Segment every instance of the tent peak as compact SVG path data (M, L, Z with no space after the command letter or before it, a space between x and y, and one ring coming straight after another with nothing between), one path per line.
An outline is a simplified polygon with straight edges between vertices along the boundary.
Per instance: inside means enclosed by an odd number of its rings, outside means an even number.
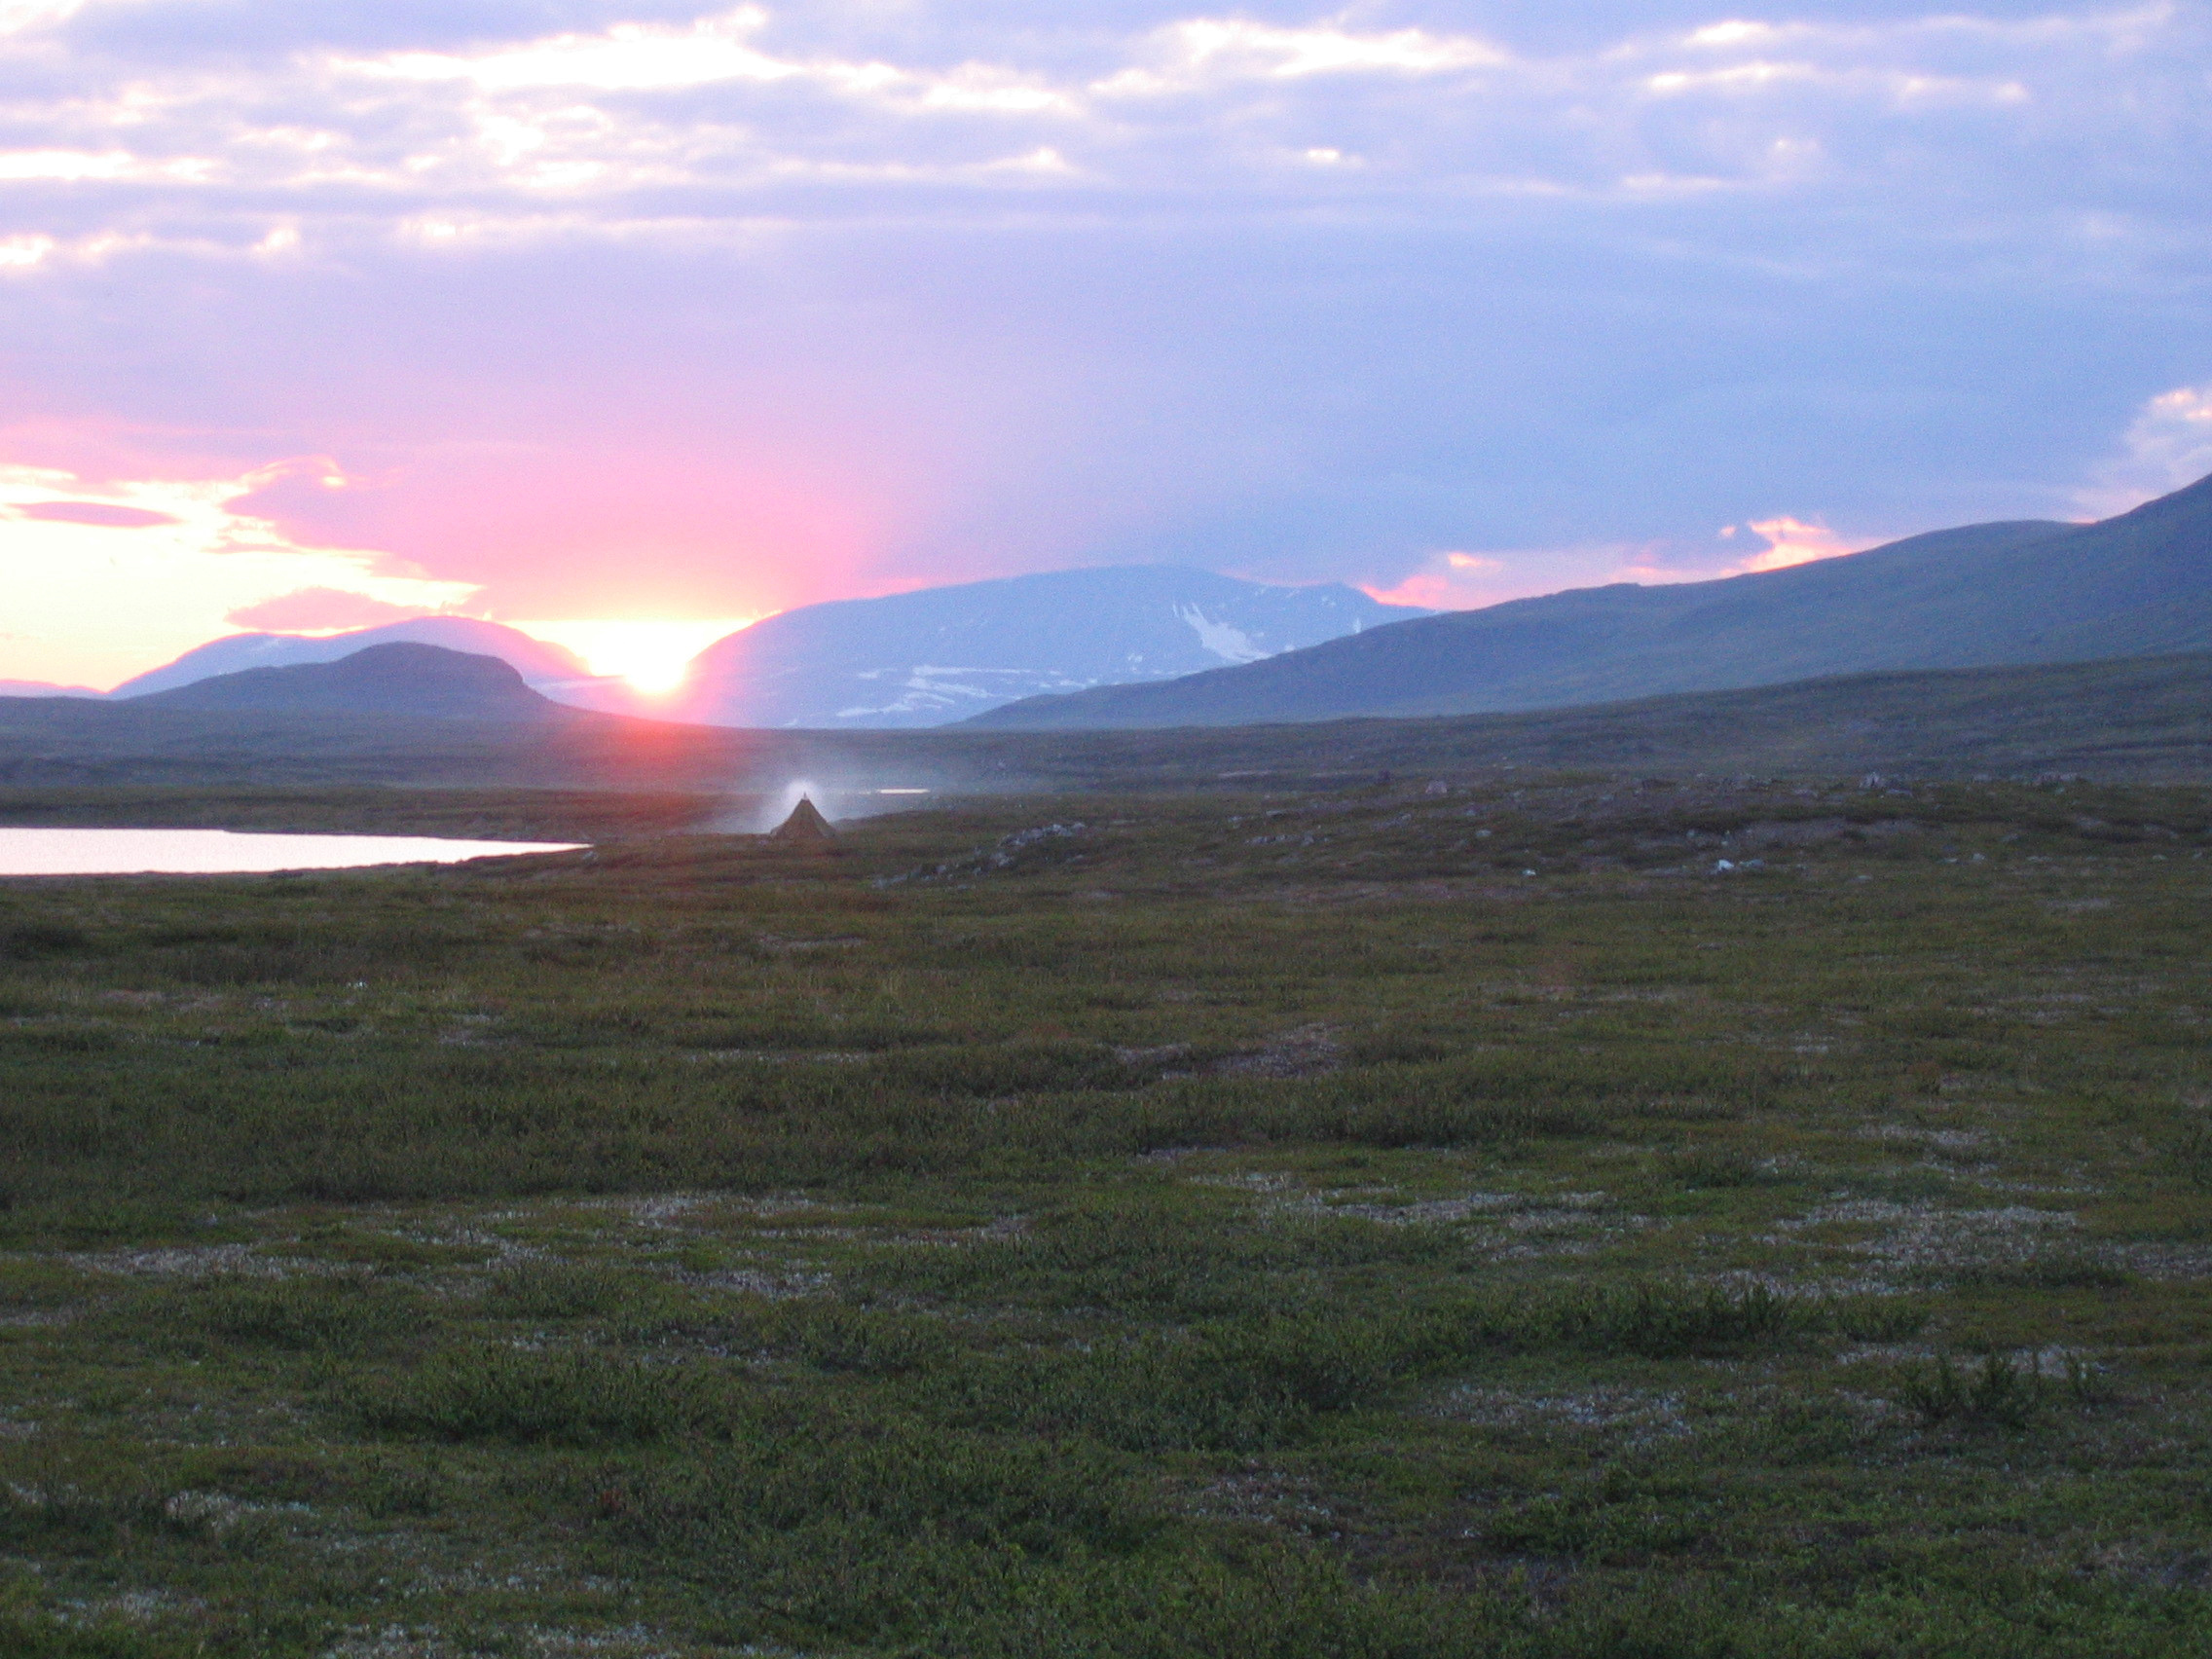
M789 817L778 827L769 832L770 838L789 841L825 843L835 840L836 831L807 795L802 794Z

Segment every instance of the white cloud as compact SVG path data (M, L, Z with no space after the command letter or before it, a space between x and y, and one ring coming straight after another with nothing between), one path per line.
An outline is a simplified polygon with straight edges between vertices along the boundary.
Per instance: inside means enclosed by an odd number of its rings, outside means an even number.
M442 216L542 218L545 196L585 203L644 191L688 193L678 217L752 216L755 192L836 182L852 192L1096 185L1066 200L1087 213L1109 189L1131 216L1200 190L1244 211L1301 212L1303 193L1419 219L1471 203L1647 205L1743 193L1845 194L1896 219L1919 197L2050 225L2130 213L2145 159L2193 141L2183 113L2202 96L2189 16L2169 6L2052 14L2020 22L1944 16L1846 24L1732 18L1687 29L1637 30L1550 55L1515 51L1472 33L1359 25L1364 10L1295 23L1203 13L1116 37L1089 20L962 27L963 55L933 54L926 8L879 30L844 15L833 37L804 14L747 4L677 22L619 20L596 29L373 53L311 49L191 63L132 57L111 24L100 55L70 57L67 30L0 36L0 60L37 51L47 92L19 92L10 106L18 148L0 155L0 180L75 182L83 196L43 210L85 234L109 189L141 232L166 213L192 218L214 187L250 189L276 224L328 216L351 234ZM613 205L569 216L570 232L627 235L635 214ZM0 31L66 19L73 7L0 3ZM67 235L56 219L0 226L0 234ZM260 236L203 237L244 254ZM1058 165L1018 170L1010 160L1050 154ZM1979 123L1970 143L1945 124ZM830 195L806 211L839 212Z
M1243 18L1198 18L1167 25L1151 37L1150 65L1125 69L1095 83L1093 90L1109 96L1140 96L1184 92L1244 80L1293 80L1314 76L1372 75L1417 76L1505 65L1512 59L1493 45L1470 36L1436 35L1419 29L1362 34L1331 24L1285 28Z
M84 8L89 0L0 0L0 37L33 31L65 21Z
M621 22L598 34L567 34L466 54L397 52L375 57L334 58L331 66L339 72L422 81L465 81L493 92L548 88L617 92L683 90L727 81L778 81L803 73L799 67L757 51L749 41L768 20L765 10L743 6L722 16L701 19L686 27Z
M2120 513L2212 474L2212 384L2177 387L2149 400L2140 410L2122 439L2122 453L2101 466L2092 482L2076 494L2079 504L2093 517L2102 518Z
M55 149L47 150L0 151L0 181L163 181L196 183L209 179L217 170L217 164L205 158L191 157L163 159L143 158L119 149L95 153Z
M52 256L57 245L53 237L31 234L0 238L0 272L21 273L36 270Z
M884 60L778 55L752 44L771 19L764 9L747 6L683 26L620 22L598 34L569 34L465 54L402 52L368 57L333 57L327 66L337 75L432 82L466 82L487 95L556 90L566 94L670 92L731 84L805 83L843 96L903 102L924 110L1031 114L1071 108L1068 94L1008 66L970 62L945 70L903 67Z

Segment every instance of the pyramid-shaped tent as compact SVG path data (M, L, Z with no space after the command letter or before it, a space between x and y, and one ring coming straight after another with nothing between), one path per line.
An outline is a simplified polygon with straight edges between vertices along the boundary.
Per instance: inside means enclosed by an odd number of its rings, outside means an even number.
M801 795L796 805L785 822L770 832L770 838L788 842L809 843L826 845L835 840L835 830L807 796Z

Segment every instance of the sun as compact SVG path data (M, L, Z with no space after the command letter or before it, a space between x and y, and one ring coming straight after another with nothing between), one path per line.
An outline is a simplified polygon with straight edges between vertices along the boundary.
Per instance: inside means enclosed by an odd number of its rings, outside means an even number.
M576 651L595 675L619 678L637 691L647 696L665 695L681 687L691 659L706 646L749 625L757 617L669 620L614 619L518 622L512 625L527 633Z

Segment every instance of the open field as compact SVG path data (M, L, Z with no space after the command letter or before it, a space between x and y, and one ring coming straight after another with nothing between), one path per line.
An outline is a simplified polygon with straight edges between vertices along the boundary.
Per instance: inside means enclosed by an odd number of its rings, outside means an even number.
M714 797L338 792L229 797L8 793L0 819L606 835L594 853L363 874L0 883L0 1654L1124 1655L1148 1659L2200 1654L2212 1641L2212 792L2196 788L1675 782L1403 774L1391 785L1243 794L1003 796L851 826L834 856L687 832Z

